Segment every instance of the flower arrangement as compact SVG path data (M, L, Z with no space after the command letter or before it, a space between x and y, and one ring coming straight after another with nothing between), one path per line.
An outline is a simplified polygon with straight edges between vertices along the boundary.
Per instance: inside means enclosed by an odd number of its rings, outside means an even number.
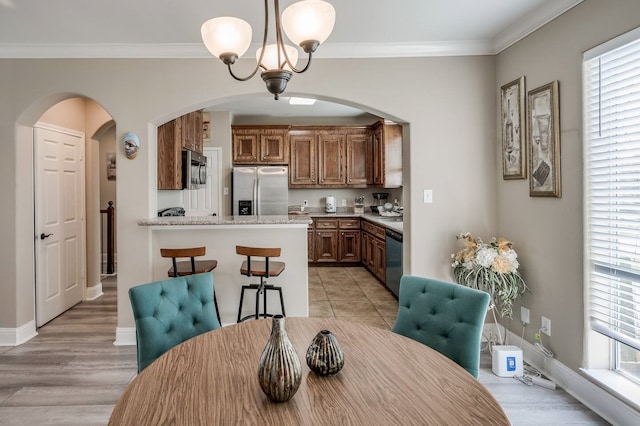
M465 247L451 256L453 260L452 265L455 280L460 284L487 292L491 295L492 304L499 306L501 316L512 318L512 305L514 300L525 292L527 288L522 277L518 271L519 264L516 251L512 247L513 243L503 238L497 239L493 237L489 243L485 243L479 238L474 238L469 232L460 234L455 238L464 240Z

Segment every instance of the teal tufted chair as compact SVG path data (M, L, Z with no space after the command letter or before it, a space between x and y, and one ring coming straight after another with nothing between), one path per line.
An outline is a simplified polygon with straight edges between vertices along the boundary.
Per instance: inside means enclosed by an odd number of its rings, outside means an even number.
M205 273L169 279L136 286L129 289L129 296L133 311L136 328L138 370L139 373L161 355L173 347L193 337L211 330L221 328L213 301L214 290L212 273Z
M478 378L482 330L490 298L488 293L453 283L409 275L403 275L400 282L399 305L398 315L392 331L420 342L438 351L464 368L475 377Z

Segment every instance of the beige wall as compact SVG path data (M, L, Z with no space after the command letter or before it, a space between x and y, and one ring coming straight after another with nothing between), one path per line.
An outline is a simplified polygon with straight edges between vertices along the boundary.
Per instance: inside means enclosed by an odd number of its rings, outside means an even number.
M4 269L8 298L0 301L0 327L17 327L33 319L32 267L33 224L18 218L19 213L33 209L28 193L20 189L32 187L28 128L50 105L72 93L94 99L106 109L117 124L117 140L128 131L138 133L142 146L135 160L126 159L121 150L117 151L118 177L117 182L118 218L119 327L133 326L127 294L128 287L151 280L151 238L149 230L138 226L136 221L156 215L156 125L194 109L212 105L216 102L264 92L263 82L257 78L245 83L232 81L224 67L214 60L151 60L0 60L0 93L3 100L0 110L0 141L4 141L7 156L0 158L0 172L5 178L0 194L16 203L1 224L6 243L0 250L0 264ZM495 170L495 73L493 57L447 57L443 58L345 60L316 60L308 73L294 77L289 85L288 94L309 94L346 103L400 122L410 123L405 150L414 166L406 164L411 173L406 177L405 198L422 199L422 189L434 190L434 204L410 203L406 224L407 265L416 265L409 272L443 278L450 278L449 255L455 248L455 233L469 229L488 234L494 228L496 215Z
M530 308L531 322L525 333L526 340L533 341L533 335L540 327L540 317L544 315L552 320L552 336L544 341L560 362L574 369L582 365L583 356L584 314L582 261L583 257L582 180L582 124L581 65L583 52L616 36L640 25L640 2L633 0L585 0L584 2L497 56L496 71L496 88L522 75L526 76L526 89L531 90L555 80L559 80L562 198L529 198L528 180L503 181L500 167L496 168L498 196L497 233L514 241L531 293L523 299L523 304ZM510 327L517 335L523 333L518 321L513 321ZM520 319L520 309L518 305L514 309L514 319Z

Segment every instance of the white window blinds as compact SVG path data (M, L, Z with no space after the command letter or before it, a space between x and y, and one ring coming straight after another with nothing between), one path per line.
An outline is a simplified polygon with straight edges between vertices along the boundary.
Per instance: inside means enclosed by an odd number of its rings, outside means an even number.
M592 329L630 346L640 350L640 39L584 61L583 75L585 86L584 100L585 128L585 206L586 210L588 298Z

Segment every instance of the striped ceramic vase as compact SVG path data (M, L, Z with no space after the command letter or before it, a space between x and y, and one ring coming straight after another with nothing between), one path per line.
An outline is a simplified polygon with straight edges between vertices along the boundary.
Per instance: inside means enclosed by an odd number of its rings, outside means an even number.
M343 352L336 339L329 330L321 330L313 339L307 350L306 357L306 361L309 368L317 374L324 376L336 374L341 370L344 364L344 357Z
M283 315L274 315L272 322L272 329L271 334L260 359L258 371L258 377L260 385L264 393L272 400L276 402L283 402L288 400L293 397L301 383L302 374L302 370L300 361L294 347L288 338L285 328L284 319Z

